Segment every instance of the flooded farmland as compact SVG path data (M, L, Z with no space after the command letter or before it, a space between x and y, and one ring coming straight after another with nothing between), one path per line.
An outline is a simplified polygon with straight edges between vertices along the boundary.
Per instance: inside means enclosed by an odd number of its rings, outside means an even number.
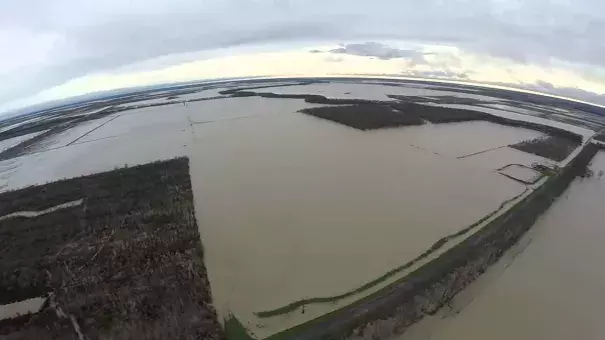
M423 115L422 107L405 104L422 96L445 101L456 95L475 101L504 102L480 93L463 94L422 87L388 86L378 83L323 83L319 84L271 83L215 89L183 93L166 92L162 97L119 105L115 110L50 135L32 147L0 162L0 192L177 157L187 157L194 207L214 308L230 339L268 339L317 322L330 313L341 313L352 305L383 294L446 254L527 199L580 153L596 130L516 112L466 105L428 103L432 115ZM519 144L561 135L562 130L580 141L567 144L563 158L552 159L513 147ZM358 128L341 120L342 114L373 115L380 111L387 117L406 117L400 121L415 121L412 125L395 126L377 124L375 129ZM445 326L421 323L422 331L410 330L405 336L430 333L437 335ZM339 116L318 117L311 114L314 109L328 110L339 106ZM281 96L232 95L240 88ZM512 124L508 121L484 119L492 114L534 124ZM459 109L457 119L447 120L448 106ZM232 336L231 322L236 322L241 338ZM602 155L593 166L605 165ZM544 120L551 129L538 128ZM597 176L583 181L598 183ZM554 212L566 199L551 207ZM462 319L471 304L459 314Z
M602 241L604 237L602 202L605 198L605 179L598 176L576 179L562 198L554 204L525 237L514 254L505 259L482 279L469 287L468 292L453 302L452 308L415 327L398 339L404 340L475 339L601 339L605 330L600 306L605 302L601 292L605 284L605 274L599 268L603 253ZM605 154L602 150L594 159L590 168L596 174L600 171L605 171Z
M237 121L227 124L195 125L196 145L192 159L193 184L196 190L197 216L207 245L209 270L216 281L214 292L227 306L216 305L219 311L229 311L244 315L280 307L307 297L338 295L357 288L420 254L442 237L468 226L495 209L504 201L521 193L526 187L493 172L475 168L452 157L441 156L409 145L406 128L377 131L360 135L359 131L302 115L286 115ZM307 318L338 308L338 304L320 305L289 317ZM452 147L446 141L440 144L433 141L425 147ZM472 126L459 126L461 130L472 131ZM340 269L338 277L331 276L336 267ZM444 213L435 217L434 208ZM413 140L422 141L419 134ZM491 190L476 190L478 186ZM460 152L467 152L462 144Z

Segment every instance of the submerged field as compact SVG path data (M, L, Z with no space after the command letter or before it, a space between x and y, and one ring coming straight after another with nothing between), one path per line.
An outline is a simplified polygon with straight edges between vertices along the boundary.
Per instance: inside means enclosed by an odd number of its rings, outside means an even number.
M396 340L434 340L514 339L600 339L605 330L601 318L601 306L605 302L600 292L605 283L605 275L597 269L603 254L602 241L605 231L602 227L602 202L605 197L605 177L595 176L576 179L562 198L555 203L520 242L513 252L486 273L485 277L469 287L468 291L453 301L450 308L414 328ZM590 169L595 174L605 170L605 154L601 150L593 159Z
M465 95L443 89L377 84L338 83L306 84L285 81L277 84L232 85L195 92L175 93L125 104L103 116L42 136L21 148L8 138L11 150L0 162L0 192L30 185L182 156L189 157L189 171L176 164L175 184L153 188L153 182L166 180L159 170L132 187L102 189L105 205L92 223L102 227L79 230L76 226L87 203L85 187L76 187L59 202L51 195L30 195L31 204L10 198L8 207L25 204L20 210L41 210L84 197L82 204L30 219L19 217L19 223L45 223L55 215L69 227L58 237L53 228L20 228L53 236L53 241L87 234L93 244L107 243L96 257L97 248L82 250L82 256L98 260L118 234L102 224L143 223L121 209L121 204L134 204L144 214L148 200L164 200L181 195L184 208L176 209L190 220L162 220L156 227L166 233L152 234L155 241L170 240L171 248L193 256L180 240L197 250L200 238L204 248L203 261L195 269L173 266L169 275L185 275L179 285L195 285L207 275L218 320L237 322L239 335L228 334L237 339L287 338L291 328L303 325L378 293L448 251L536 190L574 158L595 132L585 127L596 122L580 126L544 118L547 108L530 108L478 93ZM143 242L149 235L128 231L119 242ZM149 290L161 298L172 298L182 287L176 284L165 295ZM143 259L135 264L127 261L122 264L142 272ZM149 265L163 267L168 258L154 258ZM24 281L37 294L49 294L37 285ZM132 287L115 288L124 299ZM123 267L116 266L106 274L130 282L113 271ZM28 234L18 234L16 242L28 242ZM43 270L31 269L39 280L44 280ZM191 188L180 182L188 171ZM25 268L39 268L31 262L22 262ZM201 278L189 279L192 269ZM83 290L82 297L95 294Z

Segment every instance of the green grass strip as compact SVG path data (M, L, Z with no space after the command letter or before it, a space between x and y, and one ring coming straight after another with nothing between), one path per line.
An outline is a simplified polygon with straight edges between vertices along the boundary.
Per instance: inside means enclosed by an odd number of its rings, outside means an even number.
M227 340L256 340L248 334L247 330L243 325L234 315L230 315L229 318L225 321L224 326Z
M527 189L520 194L503 202L497 209L486 215L479 220L467 227L455 233L442 238L436 242L422 254L410 261L389 271L383 275L355 289L339 295L324 297L317 297L299 300L282 307L273 310L263 311L254 314L261 318L266 318L289 313L305 305L324 303L332 303L345 298L355 295L373 287L414 265L442 247L449 241L466 233L487 220L503 209L507 204L517 199L526 193L530 189Z

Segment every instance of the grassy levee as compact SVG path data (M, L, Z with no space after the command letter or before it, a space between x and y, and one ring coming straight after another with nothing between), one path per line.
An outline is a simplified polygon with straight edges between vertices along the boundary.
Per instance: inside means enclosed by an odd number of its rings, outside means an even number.
M424 265L403 278L368 296L350 305L269 337L268 340L297 339L345 339L352 334L363 334L366 326L378 320L390 320L391 333L401 333L409 326L423 318L427 314L432 315L440 308L445 305L459 292L478 277L518 240L566 189L575 177L582 174L591 160L599 149L597 145L587 144L581 152L556 176L552 176L542 185L497 218L437 258ZM228 340L248 340L253 339L236 318L232 317L225 324Z

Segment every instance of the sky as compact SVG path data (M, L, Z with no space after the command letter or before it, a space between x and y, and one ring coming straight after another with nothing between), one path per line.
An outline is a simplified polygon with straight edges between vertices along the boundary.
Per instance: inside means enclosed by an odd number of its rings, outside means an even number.
M517 86L605 104L605 40L601 36L605 29L605 2L597 0L564 1L558 0L376 0L370 1L340 0L109 0L99 1L77 0L0 0L0 90L0 112L41 102L93 92L135 86L220 77L359 74L425 77Z

